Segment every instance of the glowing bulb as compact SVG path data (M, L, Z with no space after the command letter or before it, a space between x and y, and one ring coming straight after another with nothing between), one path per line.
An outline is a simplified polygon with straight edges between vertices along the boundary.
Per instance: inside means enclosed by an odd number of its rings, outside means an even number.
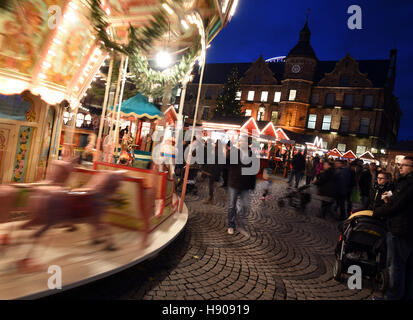
M168 52L164 51L160 51L156 56L157 65L161 68L165 68L169 66L172 62L172 60L171 56Z
M186 30L190 29L189 28L189 27L186 21L182 19L181 22L182 25L185 29Z
M234 0L230 13L231 18L233 16L234 16L238 3L238 0Z
M171 15L173 14L173 10L165 3L162 4L162 5L165 10Z

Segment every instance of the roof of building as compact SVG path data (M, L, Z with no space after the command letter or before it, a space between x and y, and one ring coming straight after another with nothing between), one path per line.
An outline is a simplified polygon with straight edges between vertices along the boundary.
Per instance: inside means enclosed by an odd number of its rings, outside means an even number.
M289 138L289 139L294 141L300 144L311 143L315 142L314 141L314 136L311 135L303 134L291 131L281 127L279 128L282 128L285 133Z
M235 66L238 70L240 79L242 77L252 64L253 63L210 63L205 66L203 84L225 84L229 75ZM372 82L374 87L384 87L387 79L387 75L390 61L388 58L387 60L358 60L359 68L361 73L365 73ZM325 74L333 71L338 61L318 61L314 77L314 84L317 84L323 78ZM282 79L283 81L285 62L271 62L267 64L280 84ZM193 83L199 83L199 73L194 78Z
M251 117L245 116L232 116L234 115L229 116L225 116L217 114L213 114L215 115L209 120L204 122L218 123L234 125L238 125L241 126L247 122Z

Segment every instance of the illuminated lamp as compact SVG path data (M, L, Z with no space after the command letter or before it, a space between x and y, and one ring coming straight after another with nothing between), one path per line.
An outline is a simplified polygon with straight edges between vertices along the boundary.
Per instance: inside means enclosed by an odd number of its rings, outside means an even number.
M164 51L160 51L156 56L157 65L161 68L165 68L169 66L172 62L172 60L171 56L168 52Z

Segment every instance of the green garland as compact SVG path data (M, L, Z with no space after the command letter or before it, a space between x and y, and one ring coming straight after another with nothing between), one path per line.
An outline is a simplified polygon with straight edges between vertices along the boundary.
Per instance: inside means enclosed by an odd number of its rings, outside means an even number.
M153 19L148 26L141 28L138 30L131 26L130 26L128 31L129 37L129 41L127 45L120 45L114 41L112 41L106 31L109 25L107 15L101 7L101 0L86 0L90 9L90 18L97 36L102 43L102 47L106 49L112 49L118 52L131 56L139 49L145 51L150 47L154 40L159 39L164 33L168 31L169 26L168 19L165 12L161 11L161 10L153 16Z
M198 38L195 46L186 53L182 58L180 63L170 68L165 72L156 71L150 67L147 59L141 52L147 51L155 40L160 39L169 29L169 25L168 18L165 12L160 10L153 18L149 25L138 30L130 26L128 31L129 35L129 43L124 46L118 44L110 39L106 31L109 25L107 21L107 16L101 6L101 0L88 0L91 14L91 20L98 39L102 42L102 46L127 55L129 56L129 65L131 70L136 76L133 80L137 88L142 94L156 98L163 96L166 86L173 88L177 86L188 73L200 51L200 42ZM176 0L175 3L182 4L183 0Z
M166 87L168 86L172 88L176 87L191 70L194 64L196 58L199 52L199 44L196 47L186 53L181 59L181 61L177 64L164 71L157 71L151 68L147 59L143 54L135 54L134 56L130 57L129 64L131 70L136 76L132 80L140 92L144 95L156 98L163 96Z

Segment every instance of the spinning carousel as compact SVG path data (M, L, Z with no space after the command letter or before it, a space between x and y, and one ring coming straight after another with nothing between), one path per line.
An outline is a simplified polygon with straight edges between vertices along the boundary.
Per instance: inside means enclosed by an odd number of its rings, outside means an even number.
M107 112L110 78L107 82L97 143L94 149L95 159L93 169L80 168L72 157L75 121L65 139L63 147L63 160L57 160L64 113L72 112L75 120L83 99L95 76L107 59L112 70L115 55L121 56L115 101L112 117L116 127L114 142L117 138L122 108L124 85L128 70L138 73L137 82L143 93L162 96L164 107L174 86L186 80L197 60L202 68L205 62L206 46L226 24L232 16L238 1L196 0L165 1L107 0L6 0L0 6L0 153L0 204L0 299L44 296L58 292L50 287L50 266L58 266L61 271L62 289L67 289L101 278L129 267L146 259L166 247L184 228L188 215L185 207L178 213L178 198L167 173L117 164L112 161L101 161L102 151L101 146L104 122ZM168 63L153 71L151 63L160 53ZM159 87L157 81L166 84Z

